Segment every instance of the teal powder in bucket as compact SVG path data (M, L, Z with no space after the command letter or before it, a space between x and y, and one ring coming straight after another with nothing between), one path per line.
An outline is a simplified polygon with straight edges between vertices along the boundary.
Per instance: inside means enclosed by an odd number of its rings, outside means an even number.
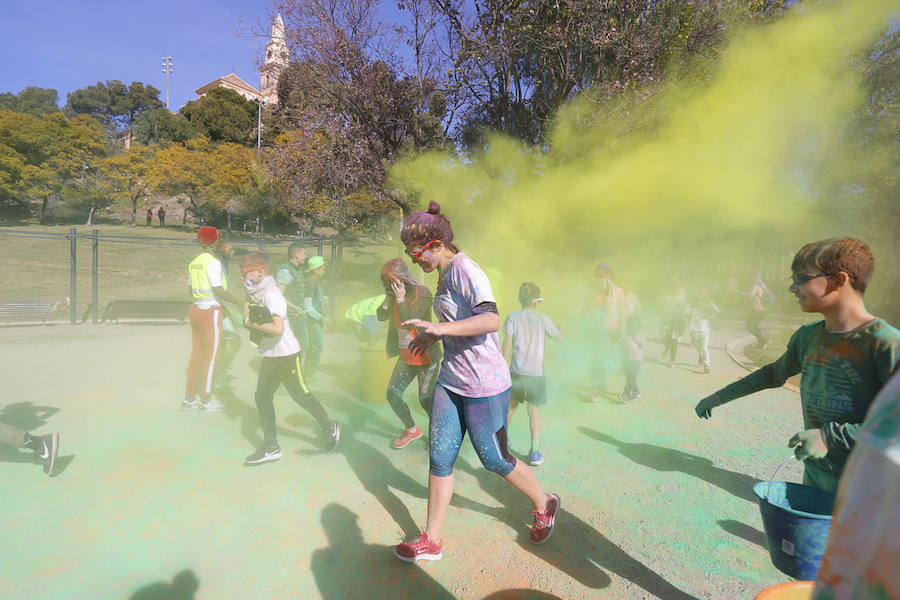
M759 500L761 515L771 557L774 566L784 573L799 580L815 580L827 541L836 495L814 487L782 481L764 482L754 485L753 490Z

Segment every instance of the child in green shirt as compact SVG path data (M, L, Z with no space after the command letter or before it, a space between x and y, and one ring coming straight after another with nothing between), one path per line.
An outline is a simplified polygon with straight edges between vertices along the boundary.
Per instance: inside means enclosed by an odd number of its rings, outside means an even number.
M304 308L306 315L306 333L309 347L303 349L303 369L308 381L315 381L324 345L324 329L328 323L327 310L328 299L324 294L321 278L325 270L325 262L323 257L317 255L309 258L306 263L305 275L306 273Z
M791 376L801 374L801 400L805 430L797 433L788 442L799 459L805 461L804 483L834 492L858 431L875 396L895 372L900 361L900 332L885 321L868 313L862 298L874 270L874 257L865 242L845 237L822 240L804 245L793 258L791 290L804 312L820 312L826 319L802 326L790 337L786 352L776 361L721 389L700 401L694 409L700 418L710 418L712 409L733 400L767 388L780 387Z

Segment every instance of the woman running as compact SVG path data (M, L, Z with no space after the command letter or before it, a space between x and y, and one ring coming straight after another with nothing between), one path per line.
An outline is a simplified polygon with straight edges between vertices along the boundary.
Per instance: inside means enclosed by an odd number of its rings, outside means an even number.
M394 547L396 556L404 561L437 560L442 557L443 525L453 492L452 469L467 430L480 460L486 468L502 476L532 501L534 518L530 538L533 543L543 543L552 533L561 501L557 494L545 494L529 468L509 454L507 447L507 420L511 383L509 370L501 352L497 332L501 323L488 278L479 266L453 244L453 232L448 219L440 213L439 204L431 202L427 211L411 214L400 234L407 253L426 272L439 271L439 279L433 307L439 323L413 319L403 324L416 327L420 333L410 344L411 350L425 350L439 339L443 342L444 355L433 398L430 425L430 463L427 525L417 538Z
M411 351L408 344L420 334L416 327L404 326L403 323L412 319L431 321L432 294L424 284L415 277L402 259L396 258L386 262L381 271L381 278L386 294L384 303L378 309L377 316L380 321L392 320L387 337L387 353L389 357L398 357L387 388L387 400L406 430L392 444L395 449L401 449L422 436L422 432L413 419L409 407L403 399L403 394L413 380L418 379L418 401L426 413L430 414L432 398L441 359L440 347L434 343L425 351Z

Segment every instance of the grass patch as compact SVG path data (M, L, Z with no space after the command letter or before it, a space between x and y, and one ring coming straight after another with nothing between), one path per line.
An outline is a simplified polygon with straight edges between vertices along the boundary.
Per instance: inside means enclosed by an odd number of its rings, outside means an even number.
M114 300L189 300L187 266L199 251L194 232L175 227L170 228L118 225L99 225L77 228L78 235L90 236L92 228L99 230L98 297L101 309ZM70 241L64 237L70 228L62 226L25 226L12 228L0 228L0 270L7 274L8 283L0 294L0 302L46 299L57 303L70 296ZM362 299L381 293L379 274L382 264L388 259L403 255L400 243L372 238L362 238L346 243L336 275L333 294L335 302L335 325L339 324L347 307ZM91 300L92 241L88 238L79 238L77 242L76 265L77 282L76 293L78 310L87 310ZM285 259L287 246L294 238L283 237L266 240L266 250L276 267ZM259 242L251 236L232 234L232 239L239 251L255 250ZM326 261L325 285L327 294L331 285L331 249L326 241L323 251ZM229 267L229 280L232 287L239 285L240 273L235 260ZM59 234L60 238L32 238L13 235L14 231L48 234ZM137 240L116 240L112 236L130 236L142 238ZM309 254L316 254L315 242L308 246Z

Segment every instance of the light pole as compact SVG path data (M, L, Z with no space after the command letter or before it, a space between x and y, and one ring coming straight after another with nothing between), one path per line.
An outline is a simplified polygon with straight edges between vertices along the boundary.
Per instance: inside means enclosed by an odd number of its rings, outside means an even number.
M170 110L170 84L169 75L174 73L172 56L166 56L162 58L162 71L165 75L166 103L166 108Z
M258 119L257 134L256 155L257 163L259 155L261 142L261 113L262 105L266 102L261 98L257 98L256 102L258 106Z

